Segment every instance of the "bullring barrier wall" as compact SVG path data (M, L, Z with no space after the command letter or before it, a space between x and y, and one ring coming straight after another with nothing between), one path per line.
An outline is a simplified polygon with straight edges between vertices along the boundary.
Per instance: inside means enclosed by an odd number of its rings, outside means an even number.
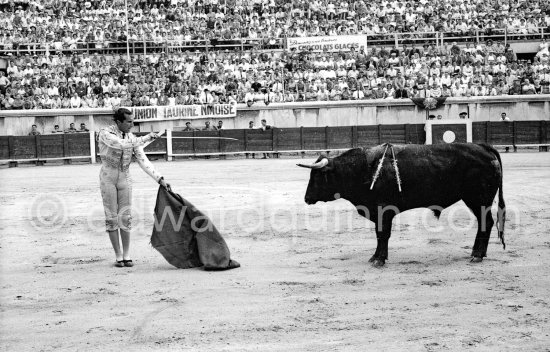
M247 129L251 120L259 127L261 119L266 119L268 124L282 128L311 127L367 126L397 124L422 124L426 120L428 112L418 107L409 99L386 99L380 100L283 103L274 103L267 106L262 102L257 102L250 107L244 104L238 104L236 117L219 118L224 122L225 129ZM501 112L506 112L511 120L531 121L550 120L550 95L523 95L517 96L477 97L465 98L448 98L443 106L435 110L431 110L429 114L442 115L443 119L456 119L460 112L467 112L471 121L499 121ZM33 124L37 125L40 133L49 134L57 123L62 130L68 129L70 123L74 122L77 128L82 121L91 130L98 130L102 127L112 124L113 109L76 109L0 111L0 135L27 135ZM174 131L184 129L186 119L165 121L143 122L137 125L136 130L146 132L170 129ZM205 122L214 119L196 119L191 121L195 128L203 127Z
M368 147L388 142L398 144L424 144L426 140L425 123L417 124L389 124L350 126L276 128L264 131L259 129L235 129L215 131L198 131L188 132L167 130L167 138L157 139L145 148L146 153L160 155L169 160L179 156L246 154L261 152L284 153L303 153L307 151L323 151L344 150L354 147ZM59 134L28 136L0 136L0 162L16 166L18 162L33 161L39 163L52 160L61 160L86 159L94 163L98 155L95 131L87 133ZM477 143L484 142L495 145L516 146L549 146L550 122L543 120L538 121L514 121L510 122L488 121L472 122L472 142ZM237 140L211 139L180 139L171 137L229 137ZM138 132L139 136L146 132Z

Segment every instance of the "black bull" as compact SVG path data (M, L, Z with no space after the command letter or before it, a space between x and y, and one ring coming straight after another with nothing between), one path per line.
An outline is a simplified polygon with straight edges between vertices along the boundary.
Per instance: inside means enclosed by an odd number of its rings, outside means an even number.
M472 252L472 261L479 262L485 257L492 227L494 223L491 211L491 207L497 191L499 189L497 224L499 236L504 247L505 206L502 188L502 165L499 153L491 146L480 144L444 144L439 145L421 145L393 146L397 163L402 191L400 193L391 151L392 146L386 149L386 145L370 148L358 148L352 149L335 158L328 158L322 154L313 165L297 164L312 169L304 201L310 205L320 201L328 202L342 197L351 202L360 214L374 222L377 239L377 248L370 261L375 266L383 266L388 256L388 242L391 235L392 220L400 212L416 208L430 208L438 218L442 210L461 200L470 208L477 220L478 228ZM385 157L377 178L371 191L371 185L383 153Z

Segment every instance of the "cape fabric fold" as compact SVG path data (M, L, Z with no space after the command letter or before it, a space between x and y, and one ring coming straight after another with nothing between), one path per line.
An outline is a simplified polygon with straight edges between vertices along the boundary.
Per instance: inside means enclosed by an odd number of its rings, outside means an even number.
M204 270L224 270L240 267L239 263L230 259L230 251L225 241L209 218L188 201L179 195L167 190L163 187L159 187L154 215L155 221L151 238L151 244L169 263L178 268L190 268L204 266Z
M440 108L445 102L446 101L446 97L431 98L432 97L428 98L411 98L412 101L419 107L428 110L432 110Z

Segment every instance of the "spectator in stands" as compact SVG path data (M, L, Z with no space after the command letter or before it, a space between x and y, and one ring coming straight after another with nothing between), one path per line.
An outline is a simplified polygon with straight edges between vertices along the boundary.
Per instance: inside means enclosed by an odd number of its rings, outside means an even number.
M459 118L462 119L464 119L468 118L468 113L466 112L460 112L459 114Z
M535 86L530 82L528 78L525 78L523 83L521 87L521 94L527 95L528 94L537 94L535 90Z
M84 97L87 93L87 87L85 86L83 81L79 81L75 89L75 92L80 98Z
M243 100L249 107L253 105L255 100L255 96L254 95L251 91L250 89L246 89L246 93Z
M38 131L37 126L38 125L34 124L32 126L31 133L30 131L28 135L31 136L41 135L42 134Z
M0 106L2 110L10 110L13 102L14 100L9 93L4 96L1 96L0 101Z
M214 98L210 90L205 88L201 94L199 98L201 104L213 104L214 102Z
M0 94L2 94L2 95L6 93L6 88L10 85L11 81L7 78L4 71L0 71Z
M542 88L541 81L538 79L534 79L533 85L535 92L535 94L542 94Z
M447 85L443 84L441 91L441 97L451 97L452 95L452 90Z
M263 98L263 100L265 105L269 105L271 102L275 102L276 101L276 97L275 93L270 90L270 88L266 87L264 91Z
M161 93L159 98L158 101L158 105L161 106L167 106L168 104L168 99L166 95Z
M355 100L362 100L366 97L365 96L364 92L356 87L354 87L352 91L352 99Z
M284 96L284 102L295 102L295 95L290 91L285 91Z
M21 94L16 94L15 97L11 103L11 109L14 110L19 110L23 109L24 103L24 102L23 98Z
M219 120L218 123L217 127L216 125L217 130L221 130L224 129L223 125L223 121Z
M71 106L71 102L68 96L64 95L66 96L63 96L61 104L61 108L70 108Z
M404 87L401 76L407 80L413 95L421 97L430 95L434 82L441 88L445 85L463 96L507 94L499 86L488 82L482 70L490 70L495 81L500 73L505 73L517 59L509 43L505 47L498 41L460 47L457 43L437 49L427 45L401 49L364 51L354 48L348 53L283 52L280 56L254 50L231 53L210 51L208 56L197 53L155 53L148 49L147 58L132 56L127 64L119 55L65 55L91 39L97 40L96 48L105 49L113 39L124 39L116 30L120 20L119 5L97 2L82 6L77 19L60 15L73 12L71 2L60 2L58 12L46 20L40 18L41 11L31 12L25 7L10 10L9 15L0 14L0 20L6 22L2 44L13 50L5 79L0 78L0 94L3 80L11 97L21 96L24 102L32 103L32 108L56 106L53 97L56 87L61 98L72 98L75 91L82 100L81 107L92 107L91 99L83 99L92 91L100 106L112 106L117 94L122 98L125 90L132 105L171 105L171 93L175 104L181 91L183 97L208 89L214 101L224 102L223 90L227 90L227 97L239 102L261 101L259 89L269 87L275 95L273 101L285 101L325 99L335 100L353 98L353 93L361 90L367 97L366 80L373 89L379 82L387 94L390 90L386 84L392 83L394 91ZM272 4L268 12L263 5L258 7L236 4L229 15L222 12L205 12L205 6L201 2L187 6L189 13L174 11L165 6L150 7L146 2L140 2L131 14L130 34L135 42L162 43L201 39L220 40L229 33L228 39L237 37L227 27L242 23L252 23L243 32L248 36L255 33L275 33L275 37L321 35L356 34L362 31L368 34L383 34L390 30L412 31L431 28L433 22L444 22L434 26L434 30L461 33L469 33L477 29L488 34L508 25L518 35L532 35L533 24L547 26L542 16L521 17L531 10L525 6L513 6L509 8L510 23L478 19L490 10L489 4L478 4L475 10L480 16L464 16L457 5L445 10L458 13L451 18L435 9L390 3L374 10L359 2L349 2L348 6L334 3L334 12L322 10L323 3L308 6L307 11L300 3ZM43 44L24 42L22 29L26 27L39 29L46 22L53 35L43 38ZM541 78L539 87L535 82L536 70L530 68L512 73L521 80L530 79L537 93L550 90ZM285 15L299 16L302 12L305 19L287 31L283 20ZM543 66L549 61L548 45L543 41L537 57ZM184 23L194 28L193 33L184 29L180 33L166 32L165 22L176 28ZM463 92L453 87L452 73L465 73L461 78ZM60 55L32 56L33 52L45 49L47 44L51 53L60 50ZM386 24L366 25L380 18L391 23L391 27ZM244 98L251 89L259 92L250 100ZM469 88L466 83L480 77L482 88L475 82ZM353 24L339 22L343 14ZM29 85L38 99L30 99ZM62 100L60 106L70 107L70 101ZM334 87L332 79L340 79L338 88ZM311 7L321 9L313 14ZM399 16L404 16L405 24L401 23ZM265 23L273 28L265 31ZM317 82L322 78L326 87ZM300 17L291 17L298 23ZM104 93L111 95L99 98ZM17 20L10 20L16 14ZM512 85L513 79L506 83Z
M374 99L383 99L387 98L386 93L383 88L381 83L377 83L377 85L374 89L373 91L373 95Z
M70 100L70 107L74 109L75 108L80 108L82 104L81 99L78 94L77 92L74 92Z

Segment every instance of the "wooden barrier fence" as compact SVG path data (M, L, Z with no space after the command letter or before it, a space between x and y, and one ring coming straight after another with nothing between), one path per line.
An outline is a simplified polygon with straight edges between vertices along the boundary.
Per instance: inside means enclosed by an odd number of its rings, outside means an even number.
M424 144L426 139L424 124L396 124L387 125L324 127L276 128L264 131L257 129L237 129L231 130L186 132L169 130L165 138L158 139L146 147L146 153L164 155L169 161L178 156L245 154L266 152L275 153L346 150L355 147L368 147L388 142L396 144ZM32 136L0 136L0 162L8 162L14 167L18 162L33 161L39 164L51 160L63 160L67 163L74 159L88 159L94 163L99 150L95 141L96 133L59 134ZM549 143L549 121L514 121L512 122L473 122L473 143L485 142L494 145L515 147L520 146L538 146L547 150ZM238 139L237 141L218 139L179 139L170 137L226 137ZM143 136L146 133L136 133Z
M234 141L219 139L172 139L172 148L168 156L219 155L230 154L272 152L278 153L308 151L318 151L347 149L359 146L371 146L386 142L397 143L424 143L425 139L424 124L415 124L413 125L385 125L363 126L329 127L309 127L274 129L263 131L259 129L249 129L210 131L178 132L171 132L172 137L223 137L234 138L239 141ZM149 146L147 151L152 150L159 152L163 146L155 142Z

